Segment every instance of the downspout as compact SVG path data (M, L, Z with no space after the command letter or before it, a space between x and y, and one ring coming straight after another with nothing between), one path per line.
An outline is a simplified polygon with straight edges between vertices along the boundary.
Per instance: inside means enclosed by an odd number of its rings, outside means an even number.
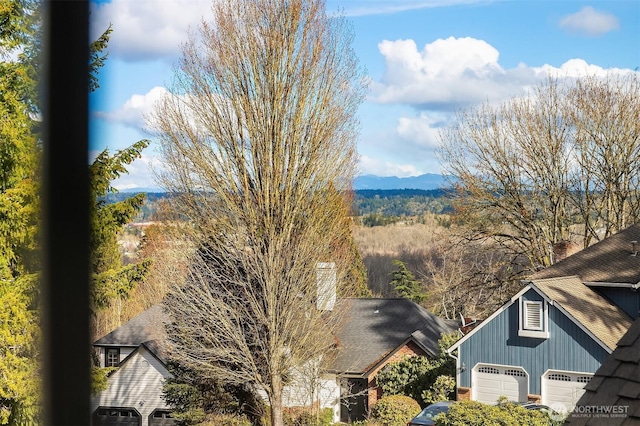
M455 391L456 401L458 401L459 400L458 395L458 386L460 382L460 376L461 370L460 363L460 359L451 353L449 349L446 351L448 356L452 358L456 361L456 382Z

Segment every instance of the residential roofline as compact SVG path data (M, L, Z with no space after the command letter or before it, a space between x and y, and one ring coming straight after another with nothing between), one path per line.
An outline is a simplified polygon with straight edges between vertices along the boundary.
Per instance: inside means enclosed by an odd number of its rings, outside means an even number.
M629 283L602 282L583 282L583 284L589 287L597 287L620 288L627 288L631 289L636 290L640 287L640 282L635 284Z
M520 298L525 293L530 289L532 289L541 296L552 306L557 308L574 323L605 350L609 355L613 350L594 334L557 302L546 295L543 290L535 285L535 281L540 281L551 280L561 278L572 278L581 279L577 276L568 276L566 277L551 278L535 280L522 280L522 284L526 284L524 288L514 295L514 296L491 315L484 320L475 328L445 351L450 354L462 344L497 316L503 312Z

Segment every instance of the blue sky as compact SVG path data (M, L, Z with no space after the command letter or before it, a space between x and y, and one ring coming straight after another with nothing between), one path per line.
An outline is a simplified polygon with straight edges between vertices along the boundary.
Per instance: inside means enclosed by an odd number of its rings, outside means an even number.
M327 11L342 10L354 26L356 53L372 81L369 96L360 109L361 134L358 143L361 173L385 176L404 176L443 172L434 154L439 129L450 120L453 112L486 101L497 102L520 94L551 74L559 76L629 72L640 69L640 2L636 0L578 1L569 0L503 1L474 0L327 0ZM202 18L209 19L211 0L113 0L92 3L91 24L92 38L97 37L111 23L113 27L108 60L100 75L100 89L91 95L91 148L94 153L107 148L113 152L147 136L152 142L142 158L129 167L129 173L114 184L119 189L155 186L151 170L163 168L151 137L144 133L144 117L172 78L172 66L180 56L180 45L185 39L189 28L195 29Z

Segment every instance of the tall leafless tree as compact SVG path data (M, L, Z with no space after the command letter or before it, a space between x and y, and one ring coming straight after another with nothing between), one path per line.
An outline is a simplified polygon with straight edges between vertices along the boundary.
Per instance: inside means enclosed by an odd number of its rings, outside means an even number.
M458 114L455 124L441 132L441 158L453 177L457 190L456 208L459 214L479 237L493 239L512 253L514 262L533 271L554 263L554 246L559 242L573 241L586 247L593 241L607 236L639 220L638 171L640 167L640 76L636 71L625 75L595 76L576 79L550 79L527 94L496 106L487 104Z
M347 284L341 277L349 260L344 248L347 207L343 194L350 188L356 160L355 144L358 128L356 112L366 93L365 80L351 46L354 34L344 17L326 15L324 0L221 0L213 2L214 22L204 22L185 46L170 95L159 104L149 121L159 136L166 169L158 176L162 184L176 195L173 199L182 217L190 222L192 244L191 265L186 282L174 287L165 302L172 320L170 337L174 354L203 373L225 382L252 386L265 392L271 406L272 426L282 425L282 391L293 368L326 355L334 345L332 334L337 312L329 310L330 304L316 289L318 263L336 263L338 293L347 294Z
M637 222L640 216L640 73L636 73L622 78L609 76L605 79L591 77L579 80L568 91L567 96L570 108L567 115L575 128L574 145L579 167L575 167L572 182L574 204L581 213L585 224L582 237L585 246L608 236Z

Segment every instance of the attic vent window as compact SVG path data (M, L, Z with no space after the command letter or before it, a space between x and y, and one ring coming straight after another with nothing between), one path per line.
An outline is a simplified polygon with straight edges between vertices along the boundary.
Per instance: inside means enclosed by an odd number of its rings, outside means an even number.
M543 329L542 308L542 302L524 301L524 329L528 330L532 330L539 331Z
M521 297L520 301L519 324L518 335L522 337L541 338L545 339L549 337L548 322L548 305L543 301L538 301L524 300Z

